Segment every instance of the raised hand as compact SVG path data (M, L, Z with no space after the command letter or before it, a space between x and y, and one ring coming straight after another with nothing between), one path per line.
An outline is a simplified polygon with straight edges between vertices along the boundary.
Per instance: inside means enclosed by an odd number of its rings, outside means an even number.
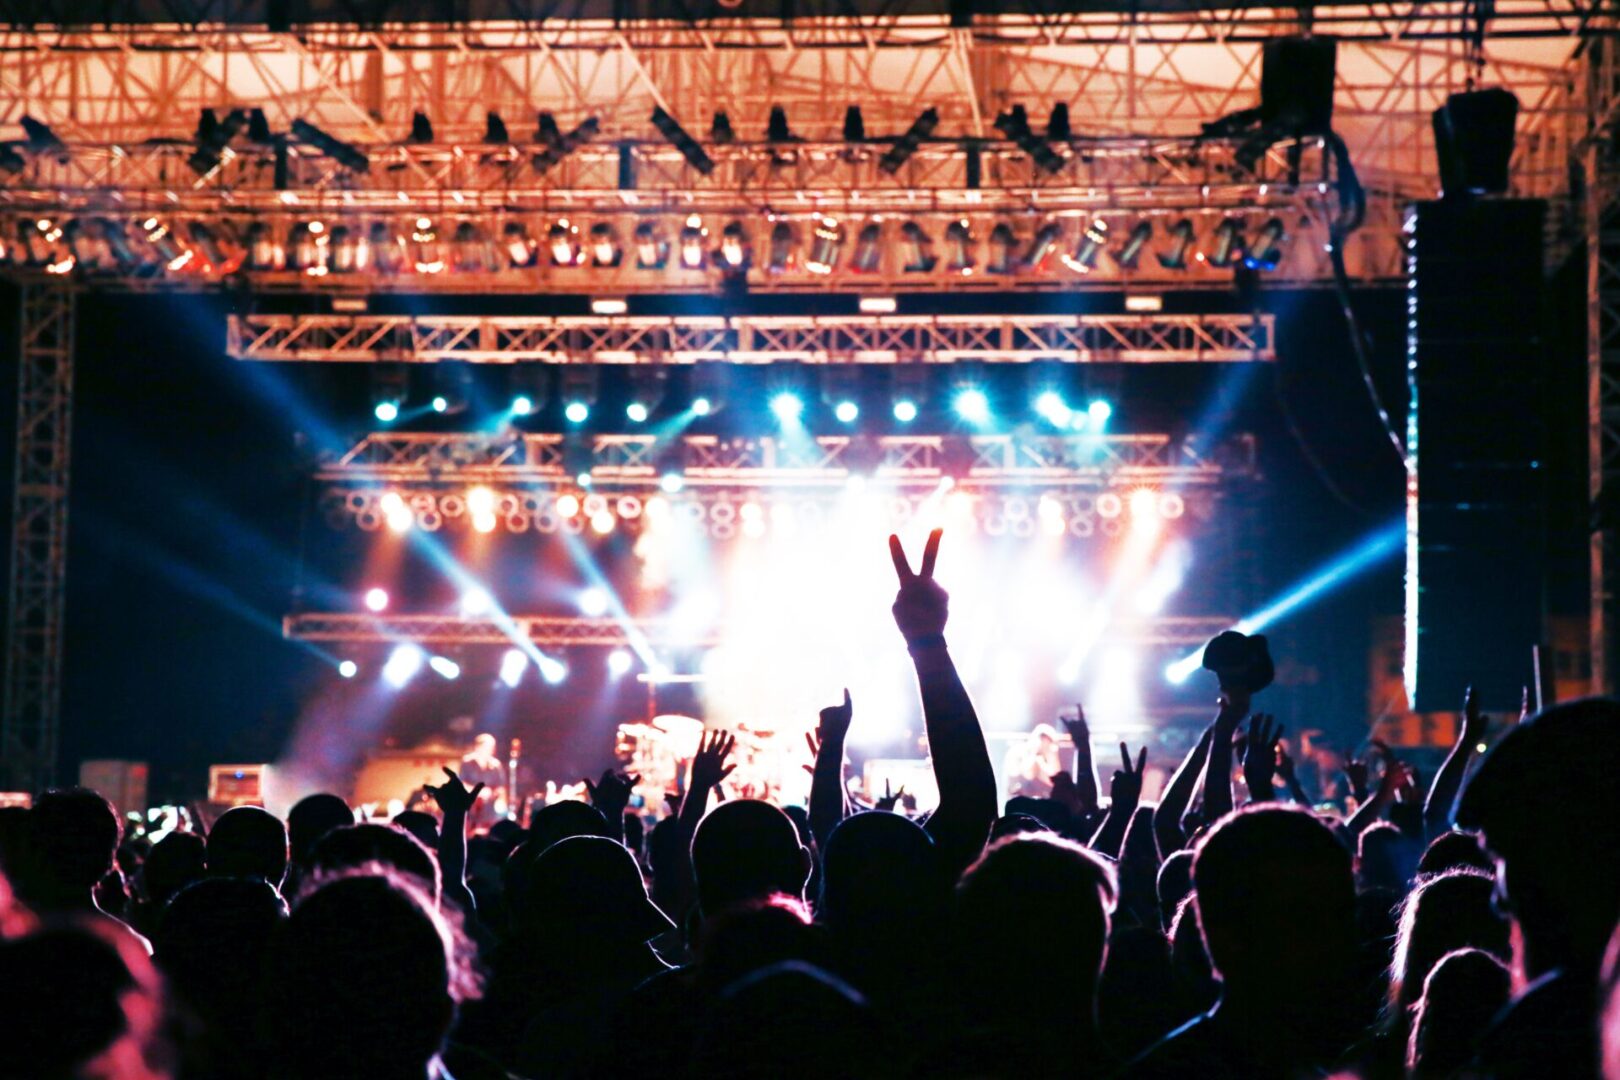
M818 754L820 744L833 743L841 747L851 725L853 713L852 701L849 691L846 687L843 692L843 701L841 705L833 705L820 710L817 747Z
M815 764L819 757L821 743L814 732L806 732L805 737L812 761L801 766L803 770L813 776L815 771Z
M1266 800L1274 797L1273 781L1276 770L1278 743L1283 731L1282 725L1275 724L1274 718L1264 714L1256 714L1251 718L1243 752L1243 768L1245 783L1253 800Z
M900 788L891 791L889 779L885 778L885 794L874 803L874 809L882 811L893 811L900 799L904 797L905 791L903 784Z
M456 772L445 766L443 770L447 778L446 783L439 785L424 785L445 815L459 814L466 815L486 786L482 781L469 790Z
M1077 703L1075 720L1059 716L1074 745L1076 758L1076 776L1069 786L1084 809L1088 812L1097 808L1099 801L1099 795L1090 739L1089 726L1084 713L1083 706Z
M1147 750L1145 746L1140 750L1134 769L1127 744L1120 742L1122 769L1114 772L1111 784L1110 793L1113 805L1109 813L1127 815L1134 811L1140 800L1142 790Z
M918 573L913 573L898 536L892 534L889 539L890 552L899 581L899 589L892 611L897 625L908 644L914 646L942 641L948 614L948 594L933 578L942 530L936 529L929 534Z
M1488 729L1488 719L1481 714L1474 689L1471 685L1465 692L1463 715L1463 721L1459 735L1460 740L1466 745L1471 747L1484 740ZM1527 689L1521 707L1521 712L1527 704L1528 694Z
M718 730L708 734L702 741L692 764L691 775L691 786L693 790L707 791L717 786L731 774L736 767L725 763L735 746L735 737Z
M610 822L622 816L631 796L633 788L639 781L639 776L607 769L594 785L588 777L583 780L592 805L599 809Z
M1344 762L1341 771L1350 787L1352 796L1359 802L1365 802L1368 796L1369 768L1367 763L1354 757L1348 750L1342 755Z

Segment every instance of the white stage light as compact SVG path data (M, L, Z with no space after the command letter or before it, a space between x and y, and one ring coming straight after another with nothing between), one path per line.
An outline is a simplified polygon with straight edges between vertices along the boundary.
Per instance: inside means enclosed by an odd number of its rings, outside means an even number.
M633 664L632 654L626 649L619 648L611 651L608 656L607 661L608 671L612 677L619 678L628 673Z
M461 610L463 615L476 617L487 614L493 607L493 600L489 592L480 587L473 587L464 591L461 600Z
M684 477L679 473L665 473L660 480L660 487L665 493L672 494L680 492L684 486Z
M345 679L353 679L358 673L358 666L355 661L346 659L339 663L337 668L339 676Z
M368 590L365 595L364 602L367 609L373 612L383 612L388 606L390 598L386 590L379 587L375 587Z
M425 653L420 647L412 643L397 645L391 653L382 670L382 677L385 683L395 689L403 688L421 669L425 660Z
M961 418L973 424L985 424L990 418L990 409L987 395L981 390L972 387L959 391L953 402L954 409Z
M578 599L578 605L581 613L589 617L600 617L608 611L609 599L606 590L595 586L587 588L580 593Z
M521 649L511 648L503 656L499 676L502 682L509 688L514 688L519 684L528 665L528 657Z
M804 408L804 401L799 395L784 391L773 396L770 402L771 412L783 423L791 423L796 422L801 418Z
M461 670L459 664L443 656L432 656L428 663L431 669L447 680L453 680L459 677Z
M559 684L567 678L567 667L560 660L547 656L542 656L538 665L542 677L546 683L553 685Z

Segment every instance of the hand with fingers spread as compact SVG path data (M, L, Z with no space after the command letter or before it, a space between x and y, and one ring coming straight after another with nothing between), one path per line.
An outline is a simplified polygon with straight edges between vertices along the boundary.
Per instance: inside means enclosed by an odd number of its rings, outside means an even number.
M617 820L621 820L635 786L639 781L639 776L607 769L594 785L588 777L583 780L592 805L602 812L610 824Z
M874 809L881 811L892 811L905 794L905 789L903 785L898 789L891 790L889 781L886 777L884 795L874 803Z
M447 778L446 783L439 785L426 785L426 789L435 800L443 813L447 815L466 815L475 803L480 793L484 790L485 784L480 782L469 789L454 770L444 766L443 770Z
M929 535L918 572L913 573L898 536L891 535L889 539L890 552L899 581L899 590L892 609L896 623L908 645L913 648L943 644L943 633L948 615L948 594L933 578L942 531L936 528Z
M843 691L843 704L830 706L820 710L817 743L822 745L835 742L841 748L849 730L853 714L852 700L849 691L846 687Z
M1076 719L1060 718L1075 747L1075 774L1073 786L1077 797L1086 812L1094 811L1100 803L1097 780L1090 741L1089 725L1085 716L1083 705L1076 704Z
M1142 790L1147 749L1144 745L1140 751L1134 769L1127 744L1120 742L1122 769L1114 772L1110 790L1113 807L1110 812L1117 808L1127 817L1134 811L1140 800Z
M1283 726L1275 723L1273 717L1263 714L1256 714L1251 718L1243 752L1243 765L1244 779L1252 801L1268 801L1275 797L1273 778L1275 774L1279 740L1283 732Z
M691 768L691 791L703 791L705 800L707 793L726 779L735 768L735 764L729 765L725 763L735 746L736 738L723 731L717 730L708 734L701 742Z

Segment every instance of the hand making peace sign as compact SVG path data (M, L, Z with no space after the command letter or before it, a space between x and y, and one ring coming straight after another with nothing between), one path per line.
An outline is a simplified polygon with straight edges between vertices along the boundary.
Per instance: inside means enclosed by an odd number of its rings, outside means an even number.
M919 572L913 573L898 536L890 535L889 542L891 555L899 581L899 590L892 609L895 620L908 645L925 644L942 637L948 614L948 594L933 578L942 530L936 529L929 534Z

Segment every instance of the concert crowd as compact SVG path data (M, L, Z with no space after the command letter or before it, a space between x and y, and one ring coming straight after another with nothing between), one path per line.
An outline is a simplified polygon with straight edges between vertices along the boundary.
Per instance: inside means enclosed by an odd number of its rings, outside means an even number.
M891 537L899 588L892 612L915 665L939 802L915 817L891 797L872 807L851 800L844 781L846 736L862 719L850 697L821 711L808 808L717 796L730 770L731 737L716 730L703 738L677 806L653 824L628 806L633 777L611 771L590 785L590 802L557 801L518 821L468 828L483 781L451 771L431 791L438 810L364 824L338 795L308 795L283 820L255 806L228 809L205 834L177 830L153 844L122 838L118 812L97 792L61 788L0 816L0 1077L229 1080L613 1077L1177 1077L1250 1080L1338 1077L1620 1078L1620 702L1591 698L1493 722L1467 700L1455 748L1426 779L1382 745L1344 770L1349 797L1333 810L1308 800L1279 725L1252 704L1271 674L1263 639L1223 634L1204 656L1221 685L1212 721L1152 805L1142 799L1147 750L1095 748L1111 779L1101 785L1083 713L1069 724L1078 760L1040 796L1000 801L982 727L947 648L947 593L934 578L937 531L915 567ZM1480 756L1492 722L1508 729Z

